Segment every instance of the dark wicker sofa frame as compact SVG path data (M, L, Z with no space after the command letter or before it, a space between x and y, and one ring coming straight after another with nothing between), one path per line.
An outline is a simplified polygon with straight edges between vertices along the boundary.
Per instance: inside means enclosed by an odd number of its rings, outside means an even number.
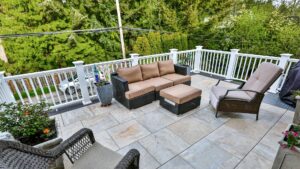
M155 100L159 100L160 96L159 95L159 91L157 92L150 92L144 95L137 97L133 99L127 99L125 96L125 92L129 90L128 86L128 82L117 74L116 72L115 72L111 74L111 80L113 87L113 94L115 99L123 105L129 109L134 109L143 106L152 102ZM175 73L183 75L189 75L190 72L188 72L188 67L186 66L175 64L174 67L175 69ZM191 81L189 81L184 84L191 85Z
M45 169L50 168L52 163L59 157L65 153L71 162L73 163L81 157L95 142L94 136L91 130L86 128L83 128L77 132L72 136L66 140L56 147L47 151L17 142L0 140L0 168L7 169L5 168L16 169ZM139 161L140 155L138 151L132 148L123 158L114 169L139 169Z
M258 120L259 113L259 109L262 101L264 97L264 93L260 93L256 91L248 90L243 90L242 87L243 87L245 83L244 81L240 81L241 83L238 87L237 89L231 89L227 90L226 94L220 99L218 106L216 110L216 114L215 115L217 119L218 113L219 111L226 112L236 112L243 113L256 114L256 120ZM226 98L227 95L233 91L244 91L248 92L253 93L255 94L253 98L249 101L242 100L236 99ZM215 86L218 86L221 81L239 81L235 79L220 79Z

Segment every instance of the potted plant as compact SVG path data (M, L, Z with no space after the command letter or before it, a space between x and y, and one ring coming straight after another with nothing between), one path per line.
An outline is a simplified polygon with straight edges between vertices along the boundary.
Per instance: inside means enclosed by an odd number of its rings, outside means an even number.
M293 121L294 124L300 124L300 90L297 90L293 92L293 95L296 100L296 107L294 116Z
M300 164L300 125L293 124L288 126L287 130L283 132L283 139L279 142L280 146L274 161L272 169L283 168L298 168Z
M20 103L0 103L0 133L7 135L1 139L13 141L19 141L24 144L31 145L35 147L43 150L47 150L55 147L59 145L62 141L62 139L57 137L58 135L55 119L53 119L48 116L49 107L46 103L42 102L37 104L26 104L24 105ZM55 168L64 168L63 162L63 158L59 157L52 166Z
M191 67L189 66L190 65L188 64L193 62L193 58L191 53L190 52L187 56L181 59L180 58L178 64L179 62L179 64L187 67L189 73L190 71L191 73Z
M8 132L13 135L15 139L25 144L32 145L36 145L52 139L57 137L56 127L55 123L55 119L49 118L48 113L49 109L46 103L42 102L37 104L26 104L24 105L20 103L0 103L0 132Z
M113 97L112 84L107 80L108 70L106 66L103 66L102 68L102 72L101 70L99 75L99 72L94 64L95 83L94 83L96 87L98 97L101 103L101 106L107 106L111 105L111 102Z

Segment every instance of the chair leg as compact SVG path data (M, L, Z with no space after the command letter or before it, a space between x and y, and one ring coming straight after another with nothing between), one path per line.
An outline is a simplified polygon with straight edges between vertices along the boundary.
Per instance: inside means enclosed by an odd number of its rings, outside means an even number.
M218 111L217 110L215 116L217 119L218 113Z
M258 121L258 118L259 114L257 112L256 117L256 121Z

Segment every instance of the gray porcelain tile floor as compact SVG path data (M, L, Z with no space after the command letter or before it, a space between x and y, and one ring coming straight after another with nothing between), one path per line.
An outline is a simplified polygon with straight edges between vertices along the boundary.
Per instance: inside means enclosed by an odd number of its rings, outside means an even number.
M161 108L158 101L134 110L128 110L114 100L111 107L101 107L99 103L93 104L60 114L54 115L58 120L62 138L65 139L83 127L87 127L92 129L96 140L104 146L109 148L123 155L132 148L138 149L141 153L140 166L141 169L214 169L220 168L257 169L267 169L271 168L278 148L278 142L282 136L281 133L288 125L292 121L293 111L268 104L264 102L261 107L259 120L255 122L255 115L247 114L237 114L221 113L218 118L214 118L214 112L209 103L209 92L211 87L218 80L200 75L192 75L192 86L202 89L202 97L201 106L181 116L177 116ZM229 83L222 83L222 85L229 87L236 87L236 85Z

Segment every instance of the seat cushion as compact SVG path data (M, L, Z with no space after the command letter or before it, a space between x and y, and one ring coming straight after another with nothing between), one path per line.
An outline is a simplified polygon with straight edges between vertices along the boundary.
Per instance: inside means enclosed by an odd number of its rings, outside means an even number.
M151 92L155 91L155 88L152 86L145 83L143 82L145 81L142 81L138 82L132 83L128 85L129 89L129 91L125 92L125 97L128 99L132 99L146 94Z
M96 169L94 168L103 169L114 169L119 162L120 162L123 157L119 154L109 149L104 147L98 143L96 142L95 142L92 147L91 147L76 161L75 162L72 167L74 169Z
M217 108L218 104L219 104L219 100L223 97L224 97L228 89L220 86L213 86L210 93L210 101L213 107L216 108ZM226 97L226 98L231 99L235 99L239 100L250 101L253 97L254 96L250 96L247 92L241 91L230 91Z
M171 81L173 81L173 85L176 85L181 84L186 82L191 81L191 76L187 75L182 75L174 73L170 74L169 74L162 76L161 77Z
M152 78L158 77L160 76L157 62L150 64L141 65L141 69L143 78L145 80Z
M158 65L160 76L164 76L163 75L175 73L175 71L174 64L172 60L168 60L166 61L160 61L159 60Z
M118 75L124 79L128 81L128 83L131 83L143 80L141 69L139 65L136 65L138 66L134 66L129 68L121 68L117 70Z
M201 96L202 91L201 90L187 85L181 84L178 85L164 89L160 91L160 96L174 102L178 104L182 104L194 99Z
M169 80L159 77L155 77L157 78L152 78L144 81L144 83L154 87L155 89L155 91L159 91L166 88L173 86L173 82Z

